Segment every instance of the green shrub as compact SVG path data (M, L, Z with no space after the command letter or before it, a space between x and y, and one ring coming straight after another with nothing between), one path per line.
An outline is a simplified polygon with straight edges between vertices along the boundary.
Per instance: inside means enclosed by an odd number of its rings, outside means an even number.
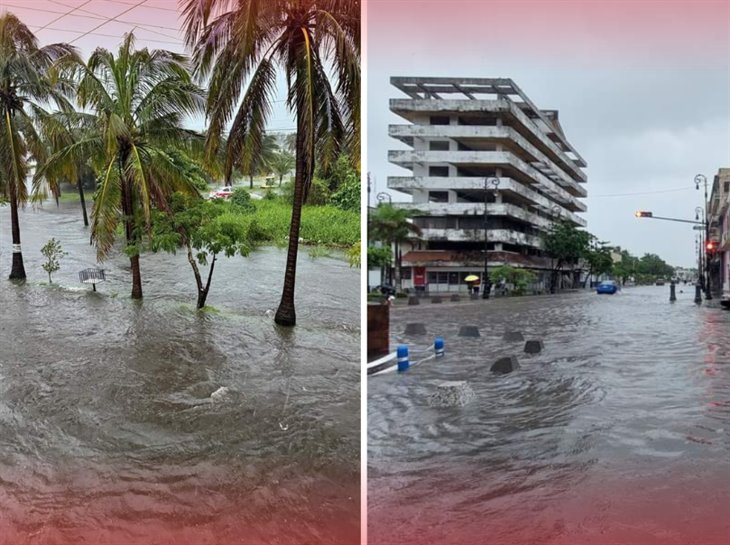
M249 211L255 208L250 194L248 190L242 187L234 189L234 190L230 198L231 202L245 210Z
M345 182L341 184L339 188L332 196L330 201L332 205L342 210L359 211L360 209L360 201L361 189L360 180L354 175L348 178Z

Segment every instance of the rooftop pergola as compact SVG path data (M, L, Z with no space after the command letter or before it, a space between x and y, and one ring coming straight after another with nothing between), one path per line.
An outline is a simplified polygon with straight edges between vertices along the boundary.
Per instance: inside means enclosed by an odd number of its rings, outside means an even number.
M488 100L507 98L517 106L526 115L532 120L540 119L559 142L578 159L579 164L586 165L585 161L566 139L558 120L558 112L554 110L540 110L510 78L455 78L433 77L391 77L391 84L413 99L418 100L426 100L430 99L443 100L451 99Z

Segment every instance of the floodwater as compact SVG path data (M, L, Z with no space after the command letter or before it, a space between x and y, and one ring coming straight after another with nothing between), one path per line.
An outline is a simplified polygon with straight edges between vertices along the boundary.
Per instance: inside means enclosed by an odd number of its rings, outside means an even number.
M421 363L407 371L368 378L368 510L369 544L376 545L435 543L442 545L728 545L730 541L730 313L712 304L694 305L694 287L678 286L678 301L669 304L669 286L628 288L613 296L587 292L548 296L397 307L391 310L391 341L408 343L412 350L430 345L437 334L446 337L446 357ZM467 381L476 397L462 407L433 407L427 402L441 381ZM523 354L523 343L501 340L509 329L545 343L541 354ZM517 355L522 368L511 374L498 376L488 370L498 357ZM406 337L403 333L407 323L425 323L428 335ZM460 325L478 325L480 338L458 337Z
M19 286L6 280L10 267L9 210L0 208L0 360L0 545L96 545L359 544L360 419L359 414L359 271L334 258L310 259L305 248L300 251L297 291L298 327L289 330L278 328L273 321L283 279L285 251L268 247L248 257L218 261L208 302L216 312L196 313L194 278L184 255L143 255L141 263L145 299L142 304L132 301L128 260L120 255L103 264L108 278L95 292L78 282L78 271L96 264L77 205L47 206L20 213L27 283ZM53 235L68 253L49 287L41 263L40 247Z

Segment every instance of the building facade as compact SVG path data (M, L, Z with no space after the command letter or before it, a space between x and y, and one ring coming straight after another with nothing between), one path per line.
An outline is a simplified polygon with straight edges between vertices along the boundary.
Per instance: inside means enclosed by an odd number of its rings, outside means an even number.
M390 99L390 109L407 123L389 126L389 135L408 145L412 149L389 151L389 161L407 170L407 175L388 177L388 188L410 194L413 202L401 205L414 211L413 220L421 230L420 241L402 255L402 287L433 292L467 290L466 276L483 274L485 245L490 269L504 264L530 269L538 274L535 289L545 289L553 263L542 251L541 235L558 219L570 221L579 227L587 223L578 214L586 211L586 163L568 141L559 122L557 110L540 110L511 79L393 77L390 82L409 98Z
M709 257L711 285L712 290L716 296L723 292L730 292L730 168L720 168L714 178L708 205L708 217L710 224L710 240L717 241L717 250Z

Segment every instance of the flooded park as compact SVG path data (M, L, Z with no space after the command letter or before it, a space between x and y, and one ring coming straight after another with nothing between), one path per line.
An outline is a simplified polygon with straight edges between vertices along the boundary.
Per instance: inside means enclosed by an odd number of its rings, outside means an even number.
M103 264L107 279L94 290L79 282L79 271L97 265L77 204L23 209L20 218L27 283L18 286L7 280L11 259L9 207L0 207L0 366L0 545L65 545L85 543L119 545L306 544L359 544L360 492L359 350L360 346L359 271L338 257L312 258L300 247L297 283L297 328L278 328L272 319L280 298L286 252L277 248L264 248L245 258L219 259L206 312L195 311L195 282L184 254L143 254L141 262L145 298L141 304L130 299L129 260L120 252ZM49 287L39 248L54 236L67 254Z
M597 295L593 291L547 296L436 303L424 299L419 306L397 306L391 309L391 347L406 342L413 351L431 345L437 335L445 338L446 356L415 365L406 372L377 375L368 379L368 532L371 545L436 543L443 545L486 543L495 545L727 545L730 540L730 314L714 302L694 305L694 287L681 285L675 303L669 303L669 286L629 287L615 295ZM435 406L430 401L443 381L465 381L473 398L450 406ZM521 368L503 376L490 373L490 365L503 356L517 356ZM526 340L542 340L542 352L524 354L525 341L504 341L505 332L521 332ZM405 335L406 324L423 323L426 335ZM477 326L480 337L458 336L463 325Z

